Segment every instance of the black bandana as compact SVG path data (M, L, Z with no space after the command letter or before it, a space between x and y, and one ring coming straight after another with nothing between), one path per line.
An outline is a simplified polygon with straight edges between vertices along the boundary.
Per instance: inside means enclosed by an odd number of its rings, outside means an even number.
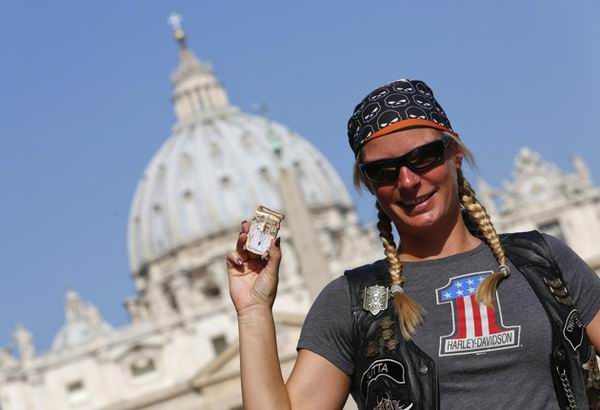
M431 127L457 134L452 130L450 122L442 108L435 99L433 92L424 81L401 79L380 87L370 93L356 106L348 124L348 136L350 145L356 156L361 147L370 139L403 129L417 127Z

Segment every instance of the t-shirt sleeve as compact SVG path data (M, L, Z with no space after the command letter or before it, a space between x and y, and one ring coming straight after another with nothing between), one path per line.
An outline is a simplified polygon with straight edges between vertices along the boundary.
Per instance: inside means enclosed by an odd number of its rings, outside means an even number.
M353 374L354 368L352 357L352 321L350 296L348 283L345 276L341 276L328 284L319 295L310 309L305 319L297 347L297 349L307 349L325 358L349 376Z
M556 261L567 284L567 287L581 315L582 320L586 326L595 316L600 310L600 277L593 271L589 265L561 240L555 237L543 233L545 239L554 255Z

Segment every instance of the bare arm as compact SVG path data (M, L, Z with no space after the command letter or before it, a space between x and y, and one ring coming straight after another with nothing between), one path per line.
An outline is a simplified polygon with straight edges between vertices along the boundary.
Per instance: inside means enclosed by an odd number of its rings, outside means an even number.
M275 327L272 313L270 308L265 306L254 306L238 313L238 322L240 339L240 357L242 392L242 396L245 410L262 409L291 409L292 407L286 390L281 371L276 342Z
M586 326L586 330L589 338L594 346L597 353L600 352L600 311L594 317L590 323Z
M230 295L237 311L240 342L240 359L243 403L245 410L294 410L315 409L336 410L342 408L348 395L350 384L350 378L326 359L310 351L301 350L286 386L283 379L277 349L274 319L271 309L276 295L281 251L277 240L271 245L269 262L256 259L243 249L249 229L248 223L242 223L242 231L239 236L235 252L228 255L227 260L229 275Z
M330 362L317 354L304 349L300 351L287 384L284 384L277 352L274 320L270 310L259 308L244 312L238 319L240 334L241 373L244 408L248 410L255 409L325 409L337 410L342 408L348 396L350 384L350 378Z
M287 383L287 389L293 409L341 409L346 401L348 397L351 381L347 375L330 362L321 356L308 350L301 349L292 372Z

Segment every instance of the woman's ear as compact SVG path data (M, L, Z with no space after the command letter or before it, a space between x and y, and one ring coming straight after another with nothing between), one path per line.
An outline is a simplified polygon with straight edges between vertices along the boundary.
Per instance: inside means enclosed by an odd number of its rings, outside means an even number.
M459 144L454 144L454 151L453 155L456 168L459 169L461 168L462 162L464 156L462 151L458 145Z
M360 152L355 160L353 171L353 183L356 189L360 191L363 186L372 194L374 194L374 189L369 181L365 178L360 169L360 163L362 159L362 152Z

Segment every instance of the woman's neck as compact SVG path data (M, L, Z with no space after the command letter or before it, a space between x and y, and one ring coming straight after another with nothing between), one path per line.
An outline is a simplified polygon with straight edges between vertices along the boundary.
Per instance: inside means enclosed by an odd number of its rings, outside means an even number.
M433 259L437 259L465 252L473 249L481 244L481 240L470 233L460 215L455 224L450 225L450 229L440 231L438 228L435 233L427 232L419 232L417 235L404 233L401 236L401 243L399 249L399 256L401 261L415 261Z

